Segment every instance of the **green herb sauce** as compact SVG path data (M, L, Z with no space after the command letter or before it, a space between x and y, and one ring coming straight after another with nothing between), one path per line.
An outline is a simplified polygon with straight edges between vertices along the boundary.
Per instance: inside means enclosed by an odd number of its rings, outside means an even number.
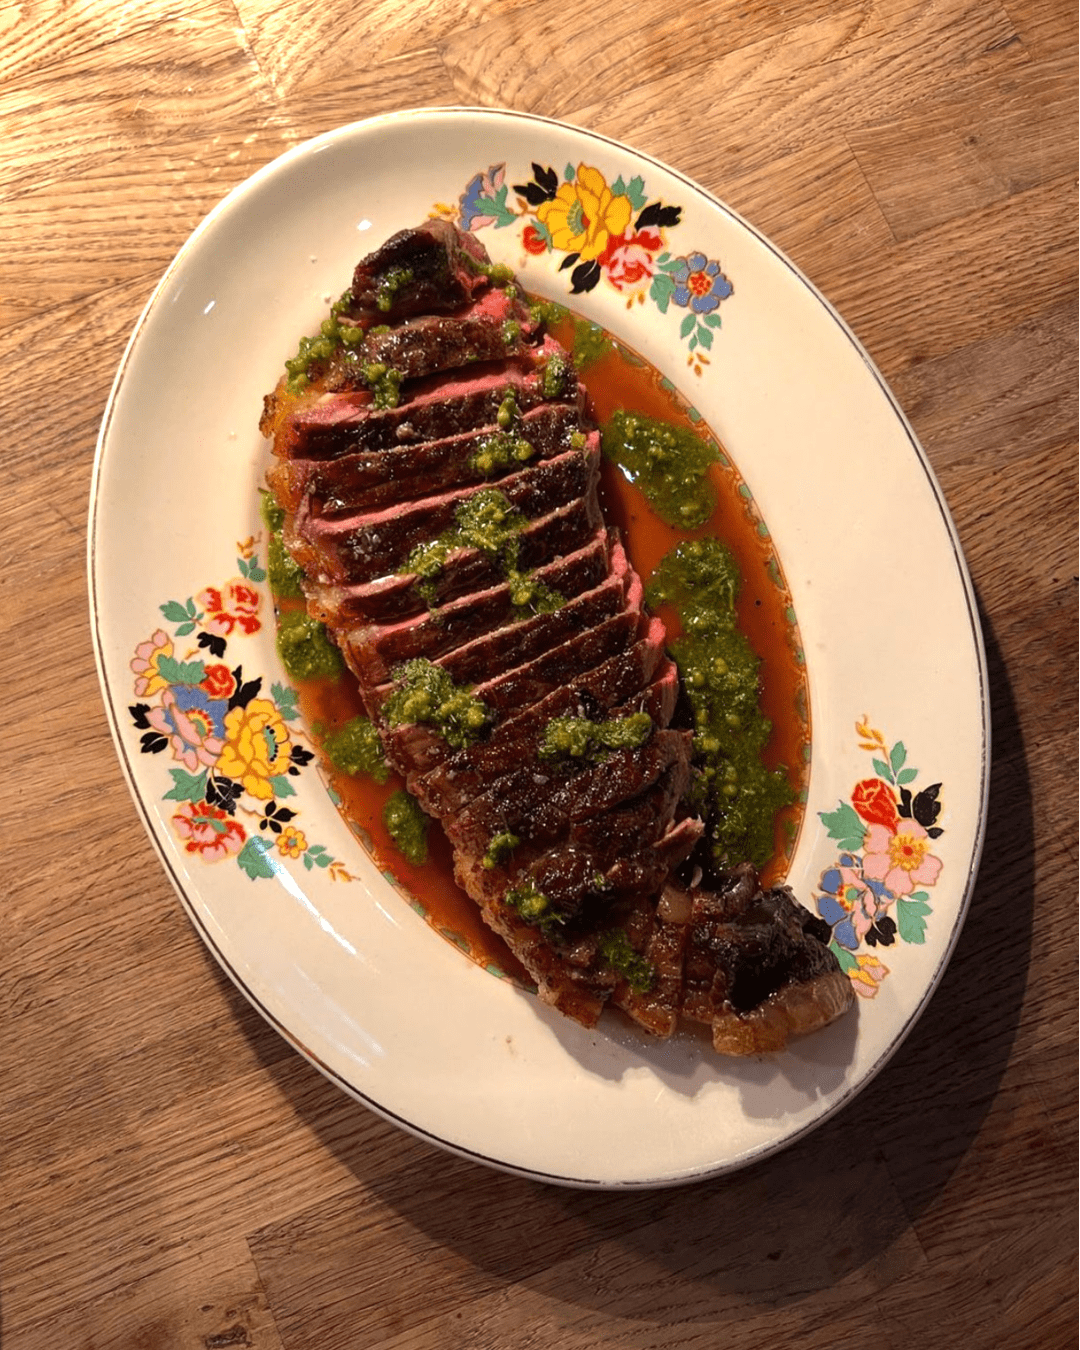
M452 748L462 748L476 741L489 719L489 711L481 701L472 696L471 686L457 687L446 671L424 658L418 658L396 667L391 676L400 685L388 698L383 706L383 714L391 727L414 723L433 725Z
M416 801L405 789L394 792L383 808L382 819L395 845L408 861L418 867L426 861L428 852L427 831L430 821Z
M614 343L602 327L586 320L574 318L573 356L574 365L578 371L583 371L594 365L613 349Z
M339 650L330 639L324 626L302 610L292 610L281 613L278 618L277 649L287 673L295 679L335 678L341 674L343 665Z
M469 461L471 468L487 478L499 470L522 465L535 455L535 449L529 442L506 431L500 430L489 435L479 442Z
M520 842L520 837L510 832L501 832L492 838L482 860L482 864L485 869L491 870L503 863L509 857Z
M624 978L634 992L645 994L652 988L656 978L655 968L646 958L635 952L624 929L615 929L604 935L599 944L600 959L607 967Z
M535 883L530 879L521 886L513 888L504 897L506 904L517 913L522 920L537 927L550 938L565 921L564 917L553 909L547 897L536 887Z
M519 572L512 568L507 571L511 603L516 608L528 608L532 614L552 613L561 608L566 602L565 597L558 591L537 580L533 572Z
M706 822L706 837L713 859L722 866L748 860L761 868L773 854L776 813L795 799L784 769L768 770L760 758L772 730L759 705L758 657L738 628L734 606L740 583L737 565L729 550L716 538L678 544L659 564L646 589L648 603L672 605L679 611L684 634L670 644L695 716L694 759L699 772L689 795Z
M414 271L408 267L395 267L389 269L379 277L376 283L376 306L382 312L388 312L391 308L398 293L414 280Z
M296 356L285 362L288 392L298 394L308 387L313 367L328 362L333 355L344 346L350 348L359 344L364 338L363 330L354 325L340 323L340 316L351 303L353 298L351 290L347 290L331 307L330 317L323 321L317 337L305 336L300 338Z
M508 431L519 416L519 410L514 391L509 389L500 404L496 417L496 422L501 431Z
M537 326L543 325L553 326L567 319L570 312L563 306L553 301L546 301L534 300L529 304L530 316L533 324Z
M362 371L363 381L373 393L373 406L377 409L387 409L396 407L400 402L400 389L403 378L402 372L381 362L372 362L363 366Z
M281 531L285 518L285 511L279 504L273 494L268 490L260 489L259 509L261 518L270 532Z
M544 398L550 400L569 397L575 389L577 379L572 362L560 352L555 352L545 363L541 380L541 388Z
M706 522L716 507L716 491L707 476L708 467L719 459L718 452L711 443L684 429L637 414L618 410L601 432L604 456L618 465L641 490L662 520L676 528L693 528Z
M268 542L268 580L274 595L280 599L298 599L303 597L302 583L303 570L295 561L284 545L280 531L276 531L270 534Z
M504 575L509 585L511 603L517 608L529 608L532 613L548 613L561 608L566 599L558 591L536 580L531 572L520 572L516 566L520 548L520 534L527 522L522 513L497 488L484 488L463 501L456 509L454 525L433 541L417 546L408 556L403 569L420 577L419 590L430 606L434 606L435 580L453 550L471 548L500 559ZM497 446L492 453L497 456L501 451Z
M653 725L650 715L643 712L624 717L595 722L585 718L569 716L551 719L546 725L538 752L540 758L567 758L599 760L612 750L638 748L650 737Z
M388 781L390 770L384 756L377 730L369 719L363 716L356 716L335 732L329 733L323 741L323 749L334 767L351 776L365 774L381 785Z

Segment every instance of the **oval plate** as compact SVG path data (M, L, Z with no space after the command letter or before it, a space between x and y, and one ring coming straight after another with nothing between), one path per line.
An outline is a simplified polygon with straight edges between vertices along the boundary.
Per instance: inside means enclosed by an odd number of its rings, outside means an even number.
M654 1186L703 1178L744 1165L798 1138L839 1108L882 1067L924 1008L954 947L975 876L986 812L988 713L985 665L972 591L953 526L925 456L879 374L837 314L770 242L684 176L613 141L537 117L472 109L429 109L387 116L336 130L292 150L233 191L191 236L153 294L126 350L103 421L95 467L89 545L92 623L104 696L121 762L146 827L195 926L240 990L324 1073L365 1104L429 1141L500 1168L553 1182L594 1187ZM852 1014L768 1060L724 1061L692 1033L654 1045L609 1014L590 1033L466 959L416 915L347 830L311 764L289 686L276 656L257 497L268 455L257 428L262 403L301 333L312 331L365 252L436 211L462 220L537 293L566 302L646 356L700 412L731 454L777 544L805 644L814 748L805 818L788 879L800 899L832 925L834 948L861 996ZM903 534L903 563L888 541Z

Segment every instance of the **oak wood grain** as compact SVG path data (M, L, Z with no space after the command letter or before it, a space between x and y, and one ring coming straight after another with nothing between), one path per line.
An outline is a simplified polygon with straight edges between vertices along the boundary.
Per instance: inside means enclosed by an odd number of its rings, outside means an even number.
M5 798L0 900L0 1339L3 1350L422 1350L585 1350L780 1346L1055 1350L1075 1343L1077 569L1076 8L1059 0L797 0L781 6L710 0L678 10L658 0L603 11L542 0L184 1L113 5L100 0L25 0L0 6L0 350L5 418L0 469L0 689L4 694ZM194 227L230 189L291 145L338 124L404 107L475 102L568 119L670 162L754 222L833 300L890 381L940 480L971 570L987 642L994 738L987 844L970 914L945 978L900 1053L843 1112L772 1160L703 1186L641 1194L565 1192L479 1168L412 1139L339 1092L257 1015L213 962L182 910L144 833L112 747L94 669L86 588L86 519L96 432L125 342L155 283Z

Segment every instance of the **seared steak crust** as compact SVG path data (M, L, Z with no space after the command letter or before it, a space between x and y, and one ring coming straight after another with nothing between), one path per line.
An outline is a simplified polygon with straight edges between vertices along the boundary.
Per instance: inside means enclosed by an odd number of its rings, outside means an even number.
M439 219L396 235L356 267L351 290L337 307L345 342L299 393L284 383L267 399L261 424L276 453L267 481L285 514L282 541L303 571L307 605L343 651L390 763L453 844L455 877L536 981L541 999L588 1026L612 1003L652 1034L669 1037L683 1020L710 1026L717 1050L741 1054L781 1048L790 1034L816 1028L845 1010L853 996L815 921L783 887L762 893L748 864L706 889L673 880L701 837L703 824L685 802L691 779L691 732L672 724L679 696L678 672L665 653L665 628L643 610L643 586L598 504L599 437L566 353L539 331L530 309L504 283L477 240ZM427 704L407 692L416 666L470 694L477 719L471 736L451 742ZM500 528L490 535L474 522L493 511Z

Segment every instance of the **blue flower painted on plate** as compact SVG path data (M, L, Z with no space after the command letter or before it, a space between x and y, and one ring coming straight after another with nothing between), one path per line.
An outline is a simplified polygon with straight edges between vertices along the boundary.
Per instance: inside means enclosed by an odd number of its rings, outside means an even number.
M704 253L695 252L685 257L677 259L670 273L675 286L671 298L675 304L701 315L710 313L717 309L721 301L732 294L732 284L722 272L717 261L708 259Z

